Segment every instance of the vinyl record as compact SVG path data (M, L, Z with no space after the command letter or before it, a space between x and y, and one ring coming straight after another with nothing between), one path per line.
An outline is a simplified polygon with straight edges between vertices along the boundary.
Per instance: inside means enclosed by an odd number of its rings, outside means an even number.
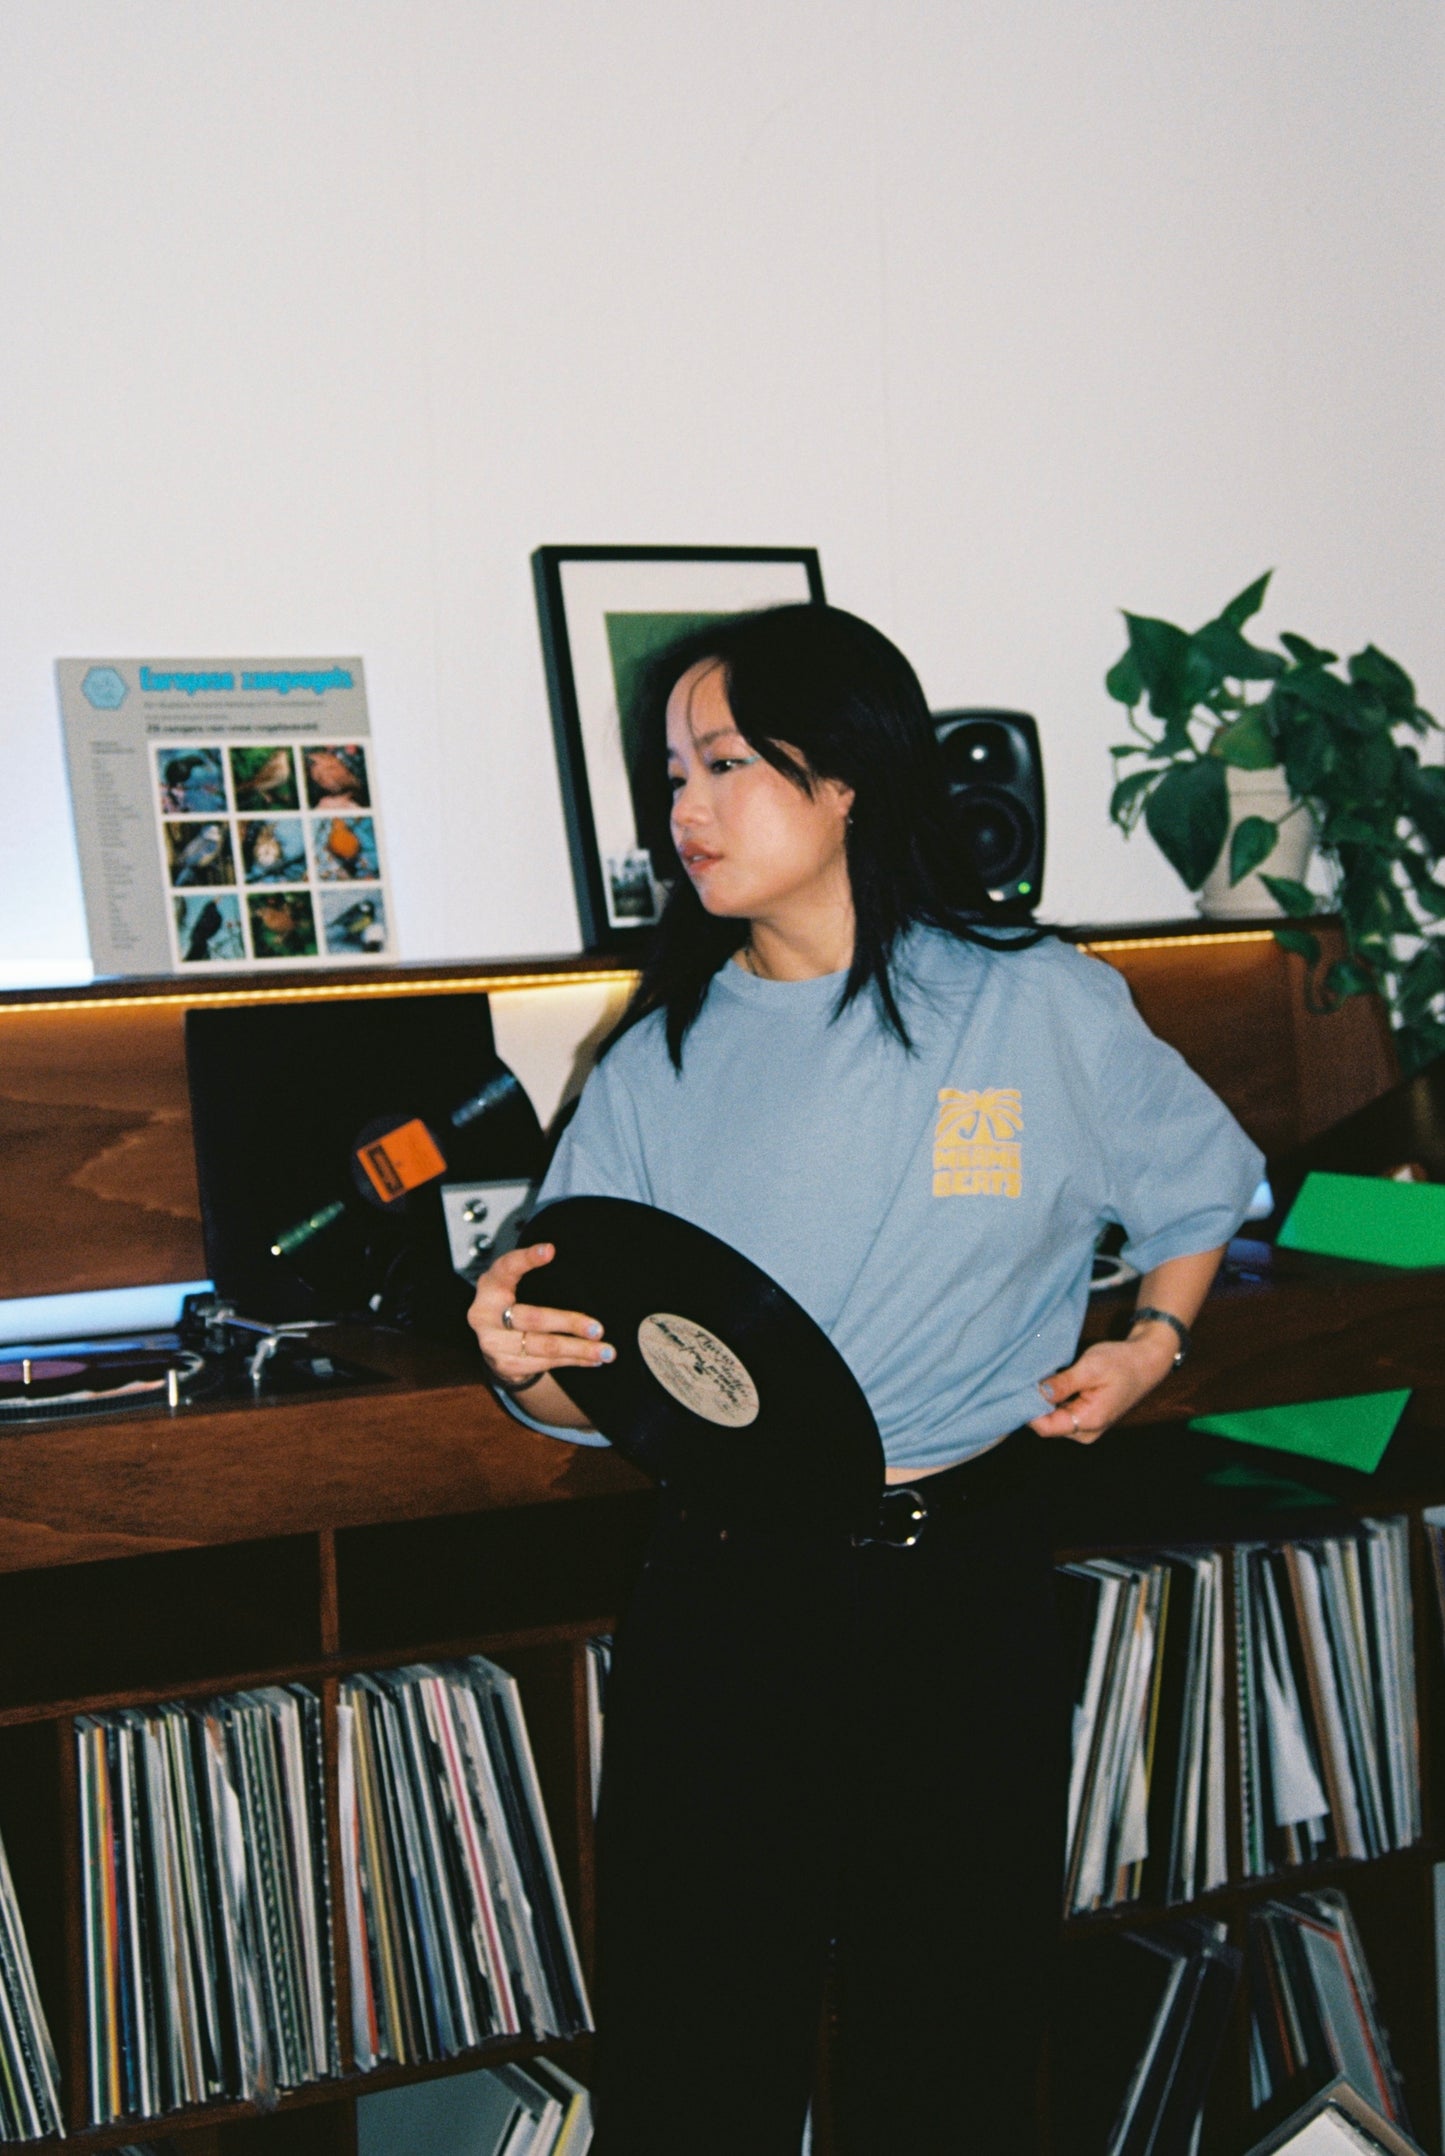
M155 1341L137 1341L108 1345L85 1343L6 1351L0 1362L0 1425L69 1419L88 1414L165 1405L172 1391L177 1404L216 1389L219 1381L201 1355Z
M851 1369L808 1313L761 1269L720 1239L670 1213L628 1200L577 1196L545 1205L528 1225L526 1239L553 1243L557 1257L527 1275L522 1293L529 1304L580 1311L600 1321L617 1357L610 1366L553 1372L570 1398L626 1458L686 1499L704 1506L862 1526L875 1516L884 1480L884 1454L873 1413Z

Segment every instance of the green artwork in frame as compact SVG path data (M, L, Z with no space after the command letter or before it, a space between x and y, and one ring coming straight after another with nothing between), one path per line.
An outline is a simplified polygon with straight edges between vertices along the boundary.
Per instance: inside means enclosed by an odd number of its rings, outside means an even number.
M615 687L623 750L630 771L637 750L641 695L649 663L672 644L728 616L715 612L608 612L604 616Z

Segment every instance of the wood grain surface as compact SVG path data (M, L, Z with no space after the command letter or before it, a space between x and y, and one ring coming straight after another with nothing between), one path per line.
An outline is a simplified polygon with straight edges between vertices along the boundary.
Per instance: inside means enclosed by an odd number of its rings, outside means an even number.
M185 1002L212 999L186 982L135 983L133 990L0 999L0 1299L199 1278L206 1273L185 1075ZM1373 999L1357 998L1327 1018L1306 1010L1300 962L1283 954L1266 931L1214 935L1194 922L1068 933L1124 972L1143 1017L1211 1084L1267 1153L1274 1154L1312 1136L1385 1090L1398 1074L1381 1008ZM490 967L440 970L425 986L485 987L538 969ZM538 962L555 973L566 963L597 973L603 961ZM1328 952L1339 949L1338 927L1319 925ZM405 994L423 984L399 972L390 984ZM383 973L361 984L367 994L389 985ZM314 994L342 993L341 987L314 984Z
M184 1062L182 1012L170 1007L51 1011L43 1007L0 1012L0 1296L17 1296L205 1277L205 1266Z
M1407 1269L1354 1264L1250 1243L1236 1243L1194 1329L1192 1351L1185 1363L1123 1420L1134 1425L1187 1420L1195 1416L1407 1388L1445 1389L1445 1269ZM1084 1332L1086 1341L1126 1331L1138 1288L1133 1285L1092 1300Z
M497 1406L464 1350L339 1329L315 1337L366 1367L390 1367L386 1382L328 1395L143 1411L66 1423L33 1425L0 1438L0 1573L360 1525L527 1506L644 1488L643 1479L608 1449L572 1446L531 1432Z
M1303 962L1281 951L1271 935L1248 940L1157 941L1142 934L1134 948L1111 946L1101 952L1127 979L1137 1007L1151 1029L1174 1047L1222 1098L1252 1138L1271 1157L1313 1137L1389 1088L1400 1076L1383 1006L1375 997L1355 997L1327 1014L1308 1008ZM1343 939L1337 923L1312 923L1327 961L1343 954Z

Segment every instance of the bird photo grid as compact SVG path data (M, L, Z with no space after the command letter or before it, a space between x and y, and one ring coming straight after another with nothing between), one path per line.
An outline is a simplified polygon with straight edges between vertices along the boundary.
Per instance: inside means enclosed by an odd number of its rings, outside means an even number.
M169 895L178 966L384 956L389 935L367 743L289 739L247 745L189 742L152 744L162 865Z
M371 960L396 954L360 661L62 662L62 704L68 723L77 702L83 707L67 731L93 954L99 971L289 968Z

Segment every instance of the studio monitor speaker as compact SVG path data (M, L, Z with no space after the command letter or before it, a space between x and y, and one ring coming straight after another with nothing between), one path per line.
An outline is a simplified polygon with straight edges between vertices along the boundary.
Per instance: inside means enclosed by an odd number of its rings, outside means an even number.
M1045 822L1043 777L1037 725L1030 715L1002 710L971 708L932 714L961 840L991 898L1021 915L1032 913L1040 904L1044 864Z

